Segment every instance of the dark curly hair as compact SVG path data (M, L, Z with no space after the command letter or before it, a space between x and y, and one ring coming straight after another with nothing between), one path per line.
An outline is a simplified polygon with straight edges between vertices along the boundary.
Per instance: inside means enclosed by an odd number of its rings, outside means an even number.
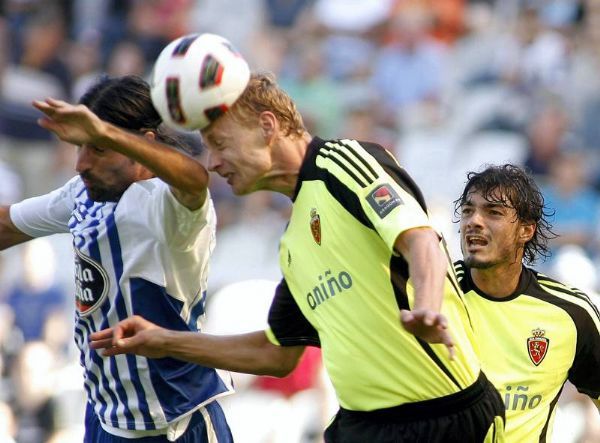
M149 85L143 78L133 75L128 75L120 77L113 77L104 75L99 78L98 82L91 86L79 100L81 104L85 105L102 119L121 128L136 132L151 131L155 133L157 140L191 154L196 153L183 137L163 125L162 119L152 104Z
M487 202L499 203L515 209L517 220L526 223L534 223L536 228L533 237L524 246L524 261L528 264L533 264L540 255L545 259L550 256L548 245L548 240L558 237L552 230L552 226L548 219L554 215L555 211L546 207L543 195L533 179L525 170L512 164L489 165L480 172L468 172L467 177L467 182L461 196L454 203L454 211L455 217L460 218L460 209L467 202L469 194L478 191Z

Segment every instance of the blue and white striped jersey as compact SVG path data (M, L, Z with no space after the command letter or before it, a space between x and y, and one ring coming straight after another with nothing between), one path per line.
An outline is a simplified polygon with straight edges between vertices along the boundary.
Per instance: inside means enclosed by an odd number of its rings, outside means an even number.
M85 370L85 389L97 415L107 431L125 436L143 435L149 431L164 429L216 398L233 392L229 381L222 379L217 371L170 358L154 359L131 355L104 357L88 346L89 333L108 327L133 314L138 314L159 325L177 330L199 331L201 317L204 313L209 257L214 247L216 219L210 196L201 209L191 211L180 204L171 193L167 184L156 178L131 184L118 202L95 202L89 199L84 185L78 176L62 187L46 195L32 198L11 206L9 215L16 227L30 236L37 237L62 232L72 232L75 257L75 340L80 352L80 361Z

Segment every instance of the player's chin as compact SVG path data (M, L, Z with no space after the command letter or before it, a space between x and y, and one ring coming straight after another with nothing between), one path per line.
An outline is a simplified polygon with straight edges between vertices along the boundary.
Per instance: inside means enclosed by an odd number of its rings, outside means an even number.
M113 187L98 185L92 186L86 186L89 198L93 201L98 202L117 202L121 197L127 188L121 186L117 187Z
M463 260L466 266L470 268L479 269L486 269L492 266L494 264L489 261L477 256L474 254L468 254L468 253L464 255Z
M239 196L243 196L251 193L253 190L251 187L247 186L242 183L238 182L232 182L230 185L232 191L234 195Z

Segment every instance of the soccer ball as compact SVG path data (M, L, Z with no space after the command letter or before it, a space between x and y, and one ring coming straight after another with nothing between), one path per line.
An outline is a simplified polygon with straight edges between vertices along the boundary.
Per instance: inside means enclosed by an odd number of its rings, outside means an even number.
M151 83L151 95L154 106L166 124L177 129L191 130L204 128L221 115L237 100L247 86L250 76L249 66L242 56L236 51L228 40L218 35L205 33L186 35L171 42L163 49L154 65Z

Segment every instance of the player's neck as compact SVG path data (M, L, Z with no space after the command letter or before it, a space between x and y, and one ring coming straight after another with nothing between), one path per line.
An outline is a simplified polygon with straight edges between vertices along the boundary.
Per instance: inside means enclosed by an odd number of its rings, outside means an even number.
M279 144L274 147L272 152L273 166L269 174L268 180L267 189L275 192L279 192L286 195L291 198L294 196L300 170L311 138L306 132L303 136L297 137L288 136L283 138Z
M519 261L513 263L500 265L485 269L470 269L470 274L473 282L479 290L491 297L498 298L503 298L512 295L516 290L519 283L522 270L522 263Z

